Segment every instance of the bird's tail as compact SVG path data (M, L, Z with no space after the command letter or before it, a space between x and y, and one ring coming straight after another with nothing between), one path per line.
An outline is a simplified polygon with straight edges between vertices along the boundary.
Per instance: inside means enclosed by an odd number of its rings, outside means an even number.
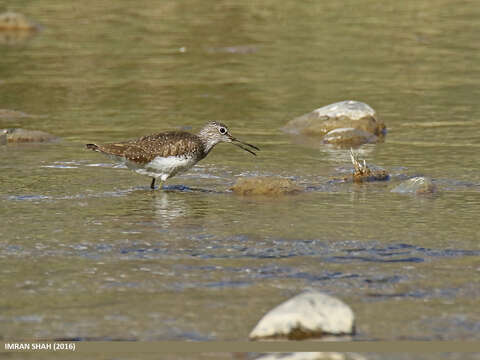
M88 149L90 149L94 151L100 151L98 145L94 144L85 144L85 148Z

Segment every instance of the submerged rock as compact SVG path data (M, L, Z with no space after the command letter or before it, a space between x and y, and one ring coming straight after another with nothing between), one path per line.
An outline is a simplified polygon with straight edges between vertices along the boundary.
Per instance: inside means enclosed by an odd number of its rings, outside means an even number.
M362 102L348 100L331 104L315 110L310 113L303 115L288 122L283 129L288 132L295 134L310 136L324 136L333 130L338 129L346 128L358 130L375 136L375 137L355 134L350 130L350 135L345 134L344 138L347 143L354 137L357 141L363 138L364 142L374 142L379 141L379 137L383 136L386 132L386 128L383 122L378 117L375 111L368 105ZM342 140L342 136L330 136L330 142L334 139L336 144L343 144Z
M11 143L39 142L46 142L53 141L58 139L57 137L51 134L42 131L34 130L29 130L17 128L11 129L0 129L0 133L6 136L6 142Z
M5 12L0 14L0 31L35 31L39 29L39 26L26 18L23 14L12 12Z
M316 337L322 337L328 335L346 335L354 333L354 315L350 307L338 299L317 291L309 291L298 295L277 306L266 314L258 323L249 335L249 339L287 338L291 340L297 340Z
M375 143L379 140L377 136L364 130L352 128L340 128L329 131L322 139L323 143L328 144L338 145L350 147L351 146L358 146L367 143Z
M431 194L437 192L437 188L430 178L426 177L415 177L404 181L397 186L391 190L391 192L402 193L407 193L420 195L423 194Z
M300 192L301 188L297 186L294 182L288 179L271 177L252 177L250 178L240 178L231 189L235 194L242 195L260 195L275 196L287 194L294 194Z

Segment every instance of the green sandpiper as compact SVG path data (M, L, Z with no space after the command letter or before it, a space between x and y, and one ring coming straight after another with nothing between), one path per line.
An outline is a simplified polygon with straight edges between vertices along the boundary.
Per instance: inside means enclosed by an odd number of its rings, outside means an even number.
M102 144L85 144L86 148L105 154L118 161L137 173L152 177L151 189L155 189L155 179L160 179L161 183L178 174L185 172L208 155L215 145L221 142L231 143L252 154L257 155L252 149L259 151L258 147L238 140L229 133L227 126L219 122L208 122L196 135L185 131L167 131L146 136L133 140L123 142Z

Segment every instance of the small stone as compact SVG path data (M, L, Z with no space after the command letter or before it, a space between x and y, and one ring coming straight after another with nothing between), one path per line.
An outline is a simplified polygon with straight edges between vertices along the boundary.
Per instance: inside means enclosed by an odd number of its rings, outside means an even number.
M354 315L350 307L338 299L317 291L309 291L300 294L279 305L267 313L258 323L249 335L249 339L287 338L291 340L298 340L315 337L321 337L327 335L345 335L354 333Z
M415 177L404 181L397 186L391 190L391 192L400 193L407 193L419 195L426 194L432 194L437 192L437 188L430 178L426 177Z
M343 128L353 128L379 137L385 134L386 128L382 120L379 119L375 111L368 105L362 102L348 100L331 104L315 110L310 113L303 115L288 122L283 129L288 132L295 134L310 136L324 136L332 130ZM367 137L367 142L375 139Z
M240 178L231 189L236 195L259 195L274 196L299 193L301 190L293 181L284 178L268 177L252 177L250 178Z
M12 129L0 129L0 133L5 134L8 143L14 143L37 142L48 142L53 141L58 139L57 137L48 133L42 131L34 130L29 130L17 128Z

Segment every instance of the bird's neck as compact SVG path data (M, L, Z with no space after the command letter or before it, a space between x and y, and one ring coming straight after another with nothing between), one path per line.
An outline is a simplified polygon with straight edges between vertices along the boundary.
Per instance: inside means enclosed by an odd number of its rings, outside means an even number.
M208 155L208 154L218 142L211 138L207 132L202 129L197 135L201 142L203 146L204 153L204 157Z
M213 148L217 143L217 142L210 140L206 139L202 139L202 143L204 148L204 156L207 156L208 154Z

